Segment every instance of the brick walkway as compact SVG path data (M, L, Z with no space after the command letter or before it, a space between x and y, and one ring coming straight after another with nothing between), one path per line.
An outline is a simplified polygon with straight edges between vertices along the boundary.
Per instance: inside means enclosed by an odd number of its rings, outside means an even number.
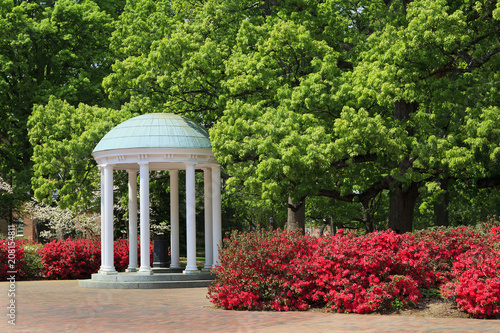
M33 281L16 283L16 327L7 324L8 282L0 282L1 308L3 312L0 332L138 332L142 333L153 332L342 332L500 332L500 320L494 320L418 318L414 317L347 314L339 314L312 312L267 312L225 311L212 308L206 296L206 288L182 289L124 290L91 289L77 287L77 281Z

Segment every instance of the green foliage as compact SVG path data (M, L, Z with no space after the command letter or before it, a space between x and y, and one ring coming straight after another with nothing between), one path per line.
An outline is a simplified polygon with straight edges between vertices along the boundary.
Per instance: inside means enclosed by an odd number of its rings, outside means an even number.
M260 195L264 198L284 201L289 194L295 201L303 197L323 194L345 200L370 197L381 190L401 186L405 191L413 183L421 185L449 176L465 180L498 177L498 115L498 89L491 84L498 81L498 21L492 20L490 15L494 7L491 3L424 1L393 4L325 1L320 7L329 9L332 17L324 17L314 5L302 1L303 10L291 15L279 5L275 6L276 14L257 24L245 21L241 23L236 45L226 64L227 77L223 84L228 88L224 113L210 133L218 157L233 177L228 182L228 188L243 186L246 191ZM343 39L329 38L343 22ZM303 12L315 13L319 14L310 22L303 21Z
M234 177L228 180L228 188L238 188L242 185L250 193L275 202L285 202L290 193L295 201L320 187L315 182L316 174L327 173L333 148L332 140L325 123L309 111L292 106L306 99L312 105L319 97L297 88L306 77L318 70L327 70L320 67L322 61L335 63L336 55L332 48L324 41L315 39L311 31L301 23L305 9L295 15L296 20L286 19L291 13L287 13L285 8L278 8L285 16L279 19L274 16L259 25L243 21L238 33L236 46L226 65L227 78L224 83L228 90L226 97L227 101L224 114L211 131L211 137L218 159L227 166L227 172ZM328 90L318 85L320 95ZM310 88L316 83L311 81Z
M447 189L451 198L449 210L452 224L471 220L472 212L486 212L496 206L495 191L473 189L498 186L500 174L500 115L498 30L500 26L498 3L487 0L346 1L342 0L277 2L273 1L156 1L148 0L83 2L34 3L0 0L0 67L5 75L0 75L0 94L0 148L2 155L0 175L13 189L1 197L3 202L13 202L30 191L27 185L30 178L37 198L48 200L57 188L61 207L91 207L98 174L89 152L107 130L127 117L148 112L172 112L186 115L208 127L215 154L227 175L224 213L243 223L237 227L265 226L270 216L280 226L288 198L294 203L321 195L355 204L351 206L318 203L317 211L334 216L348 210L355 220L358 209L381 197L381 210L370 215L381 225L387 223L388 202L405 199L405 191L420 189L416 227L432 225L428 217ZM160 208L167 201L160 178L152 201ZM158 211L158 222L167 220L168 210ZM120 111L101 108L123 104ZM446 178L452 182L448 189L440 185ZM33 146L33 170L30 160ZM113 102L106 100L104 90Z
M223 76L223 63L227 58L230 48L226 43L233 43L229 31L221 32L221 28L226 22L227 18L213 17L221 14L212 12L208 3L204 8L204 13L198 13L199 9L184 1L167 1L161 2L145 1L129 2L117 23L117 28L113 36L111 46L119 58L113 66L113 73L104 80L103 84L109 94L110 98L125 101L141 112L162 112L185 113L193 118L202 115L204 122L209 124L217 119L221 112L217 105L221 87L220 82ZM197 21L191 18L197 15Z
M420 291L424 298L442 298L442 295L440 290L436 288L433 288L429 289L420 289Z
M43 244L31 243L24 243L23 247L25 251L23 261L26 263L23 269L26 275L26 280L33 280L42 278L43 264L41 260L41 255L38 251L43 248Z
M89 106L81 104L77 107L72 106L68 103L52 97L46 106L35 106L29 121L30 130L29 135L30 142L34 149L33 156L34 170L33 184L37 200L52 203L52 196L57 190L60 207L84 208L97 206L95 192L98 188L100 174L91 155L93 149L104 135L114 126L132 116L129 112Z
M279 228L284 228L286 221L286 208L282 205L271 200L265 200L257 196L251 195L244 191L225 191L222 193L223 227L223 232L229 232L233 230L247 231L252 230Z
M362 205L359 203L350 203L341 201L326 197L317 196L317 197L308 198L306 205L306 221L315 227L330 226L333 224L334 228L341 229L339 228L348 229L364 229L362 222Z
M499 188L481 188L483 189L472 188L467 184L461 181L450 182L447 191L450 196L450 201L447 209L449 216L449 226L469 225L474 226L480 221L486 220L489 215L496 215L500 214L500 203ZM415 229L424 229L435 225L434 216L434 203L440 201L439 194L444 194L444 191L438 186L434 188L428 186L421 190L421 196L417 204L418 209L415 212Z
M11 219L12 210L19 209L23 202L30 199L30 182L33 175L31 157L33 150L28 137L28 120L35 104L46 105L52 95L62 98L72 104L85 103L94 105L107 103L100 81L110 72L112 60L108 51L108 40L113 28L112 19L92 1L75 2L70 0L39 2L0 0L0 171L0 175L12 188L12 192L1 195L0 204L4 210L10 210ZM47 137L58 133L46 133Z
M394 310L400 310L404 308L405 306L404 304L399 297L395 297L392 301L390 305L390 308Z

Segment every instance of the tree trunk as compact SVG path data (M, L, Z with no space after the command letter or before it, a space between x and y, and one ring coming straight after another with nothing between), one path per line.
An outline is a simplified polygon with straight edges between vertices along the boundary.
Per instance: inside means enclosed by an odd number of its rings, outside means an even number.
M393 230L400 234L412 231L413 225L413 216L415 203L419 194L418 189L419 187L417 183L412 183L405 192L400 184L393 190L393 194L390 199L389 227Z
M362 203L363 209L362 207L363 224L364 222L366 232L369 233L374 231L373 218L373 213L370 208L369 201L363 201Z
M343 229L344 227L342 222L333 222L333 218L330 223L331 229L331 233L332 235L336 235L339 229Z
M408 120L411 113L413 113L417 111L419 104L415 102L407 103L409 102L403 101L395 101L394 104L394 112L393 114L394 120Z
M389 227L398 233L411 232L413 227L413 215L415 203L418 196L418 183L412 183L406 191L403 191L401 184L398 184L393 190L393 192L390 198ZM394 102L394 120L406 121L410 119L410 114L416 112L419 105L415 102L407 102L403 100ZM404 160L400 165L400 173L402 176L411 164L405 163L409 160ZM406 130L409 136L414 136L414 129L408 126L407 125Z
M330 235L334 235L334 231L333 226L334 225L333 220L331 215L328 215L325 222L328 227L329 227Z
M322 224L319 228L319 232L318 237L322 237L324 233L325 227L326 229L327 224Z
M448 178L446 178L441 181L440 187L445 191L434 205L434 226L449 226L449 213L448 208L450 200L450 195L448 189L447 191L448 185Z
M287 231L291 231L299 228L303 235L305 233L305 198L302 198L298 203L294 203L290 197L288 200L287 229Z

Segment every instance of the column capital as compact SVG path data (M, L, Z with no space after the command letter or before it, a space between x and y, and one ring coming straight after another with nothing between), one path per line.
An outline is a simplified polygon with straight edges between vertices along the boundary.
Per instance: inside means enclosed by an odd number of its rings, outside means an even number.
M104 170L102 169L110 168L114 168L114 164L104 163L105 164L100 164L98 165L99 169Z

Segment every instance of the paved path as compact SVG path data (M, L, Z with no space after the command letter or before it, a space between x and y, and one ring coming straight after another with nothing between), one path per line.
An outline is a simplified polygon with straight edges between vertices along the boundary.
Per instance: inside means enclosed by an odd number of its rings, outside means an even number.
M227 311L211 308L206 295L206 288L182 289L124 290L91 289L78 287L77 281L32 281L16 283L16 327L7 324L8 282L0 282L0 308L2 313L0 325L0 332L138 332L142 333L153 332L312 332L493 332L500 332L500 320L452 319L423 318L417 317L344 314L338 314L314 312L267 312Z

